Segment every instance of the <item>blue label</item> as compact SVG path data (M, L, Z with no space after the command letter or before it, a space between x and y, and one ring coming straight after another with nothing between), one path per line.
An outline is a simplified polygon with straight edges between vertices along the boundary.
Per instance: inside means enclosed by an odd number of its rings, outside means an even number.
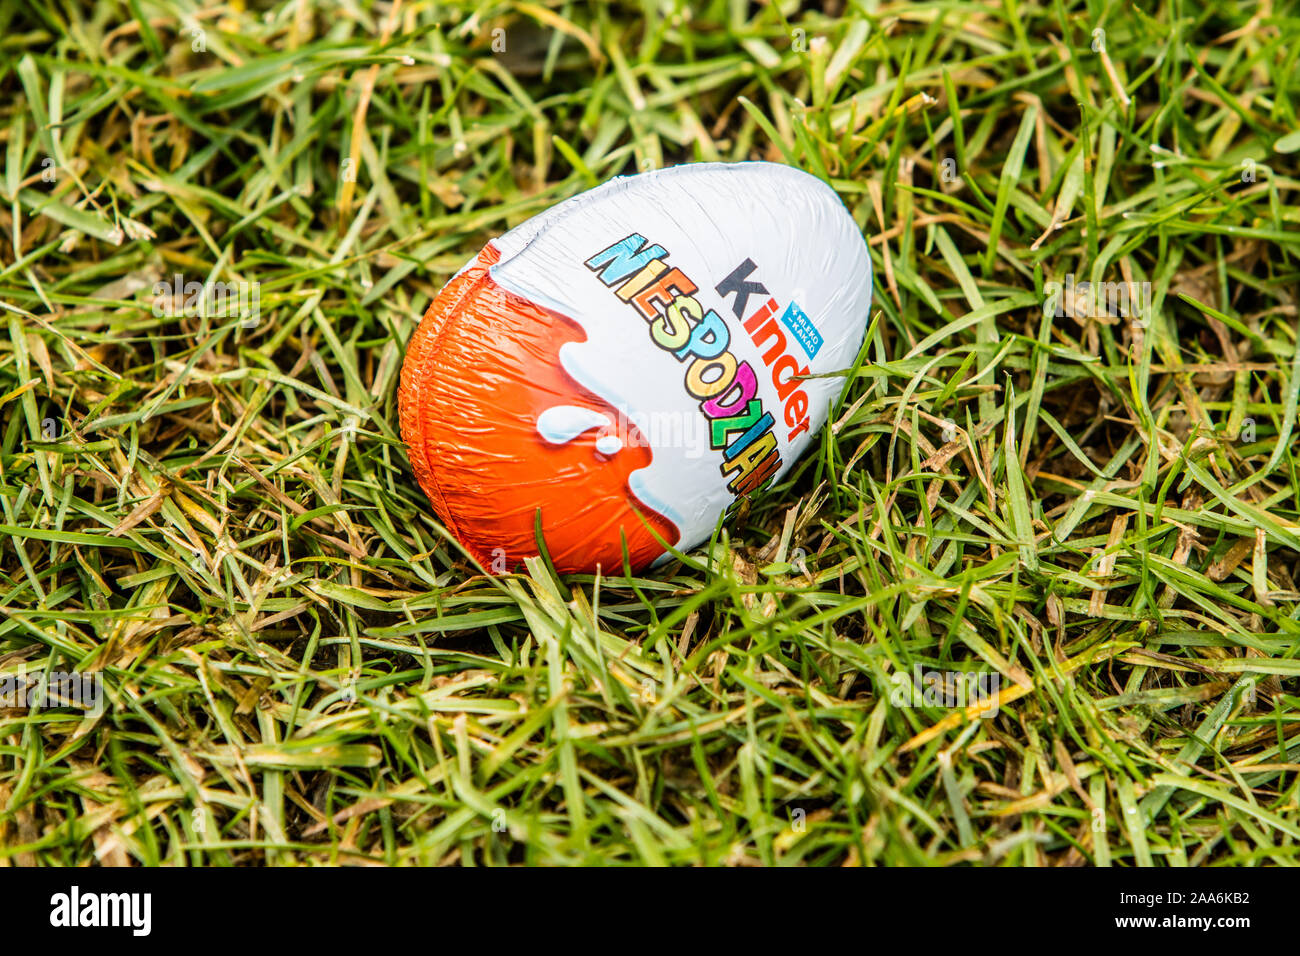
M823 344L823 338L810 319L795 303L791 302L781 317L781 321L797 340L810 360L815 357Z

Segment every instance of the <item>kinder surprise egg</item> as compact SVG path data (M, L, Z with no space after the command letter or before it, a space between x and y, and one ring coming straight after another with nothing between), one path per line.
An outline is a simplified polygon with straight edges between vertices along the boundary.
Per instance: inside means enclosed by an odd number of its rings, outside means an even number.
M664 555L666 543L684 551L708 539L727 507L782 477L824 424L845 379L803 377L850 367L863 340L870 300L871 268L863 236L834 192L820 180L793 168L758 162L690 164L613 180L534 217L490 243L441 290L409 343L399 387L400 425L416 477L448 529L482 565L499 572L536 553L537 515L549 555L560 572L622 569L624 546L634 570Z

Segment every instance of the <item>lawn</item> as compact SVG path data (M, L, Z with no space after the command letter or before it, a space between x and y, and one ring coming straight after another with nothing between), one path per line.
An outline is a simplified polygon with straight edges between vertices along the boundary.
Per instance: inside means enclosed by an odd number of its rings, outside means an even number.
M1294 864L1300 857L1300 472L1297 467L1300 269L1300 11L1294 3L701 2L244 2L17 0L0 14L0 624L0 865L596 864L1130 866ZM440 286L492 237L607 178L685 161L785 162L825 179L867 237L876 275L868 335L829 425L787 477L726 515L710 545L650 572L560 576L540 558L513 574L476 566L447 534L416 484L397 430L396 389L406 341ZM204 287L226 296L197 309Z

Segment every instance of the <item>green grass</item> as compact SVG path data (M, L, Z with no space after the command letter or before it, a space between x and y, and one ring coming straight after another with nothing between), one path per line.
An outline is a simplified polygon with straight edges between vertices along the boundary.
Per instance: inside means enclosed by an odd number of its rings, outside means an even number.
M699 864L1290 865L1300 858L1300 476L1297 472L1300 12L1295 3L973 3L829 3L835 14L745 3L240 3L201 10L169 0L0 6L0 316L0 675L80 669L103 675L105 711L0 708L0 864L639 863ZM682 161L756 159L790 162L830 181L867 234L877 275L870 334L831 427L785 481L727 520L713 546L655 574L555 579L539 561L517 576L485 576L450 542L413 480L395 425L395 388L405 340L439 286L491 236L610 176ZM179 272L187 281L260 282L260 320L155 314L152 288ZM997 675L997 716L893 702L896 676L917 668ZM1055 289L1083 281L1150 284L1144 316L1102 315Z

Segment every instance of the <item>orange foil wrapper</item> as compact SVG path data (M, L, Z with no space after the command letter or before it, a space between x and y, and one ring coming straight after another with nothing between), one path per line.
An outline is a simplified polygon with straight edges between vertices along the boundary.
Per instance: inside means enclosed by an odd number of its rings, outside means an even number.
M416 478L448 530L483 567L499 574L538 553L538 528L555 568L563 573L639 571L670 554L706 542L728 507L780 479L822 426L844 386L843 377L812 378L852 366L862 342L870 305L871 267L862 234L834 192L814 177L777 164L690 164L612 181L550 209L490 243L436 297L409 343L399 390L400 425Z

